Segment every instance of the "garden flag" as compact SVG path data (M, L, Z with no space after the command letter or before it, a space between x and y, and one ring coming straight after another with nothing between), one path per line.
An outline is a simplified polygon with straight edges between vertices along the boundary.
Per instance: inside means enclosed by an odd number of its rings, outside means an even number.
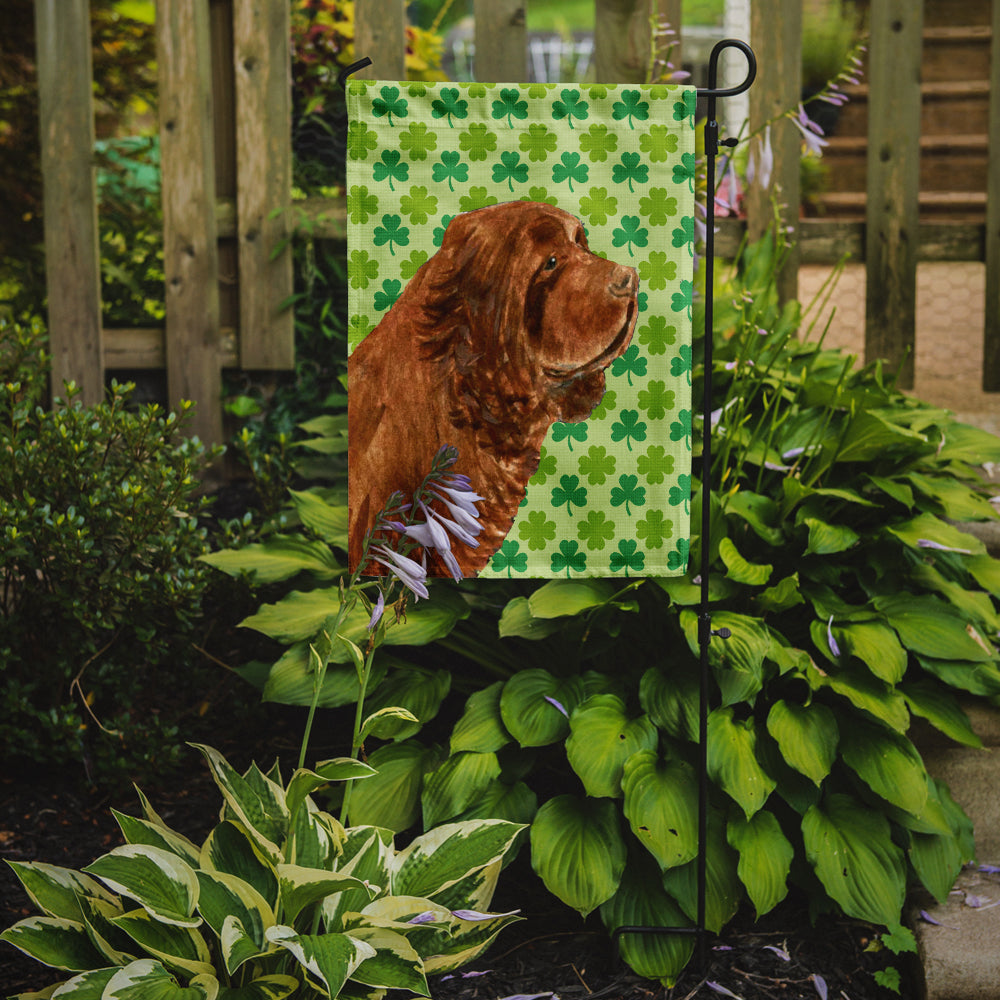
M428 573L492 577L636 576L681 574L687 567L691 477L691 336L694 242L694 90L671 86L387 82L348 81L349 483L352 567L356 566L376 524L402 527L429 552ZM395 511L383 510L397 489Z

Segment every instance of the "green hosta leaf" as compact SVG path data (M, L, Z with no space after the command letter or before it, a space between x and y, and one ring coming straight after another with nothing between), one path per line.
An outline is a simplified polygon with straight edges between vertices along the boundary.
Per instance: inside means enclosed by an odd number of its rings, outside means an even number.
M973 729L969 718L951 691L930 680L904 682L900 689L911 712L925 719L950 738L963 745L976 748L981 747L983 742Z
M664 870L686 863L696 856L698 850L697 781L689 765L677 760L660 760L652 749L633 754L625 763L622 784L624 795L624 813L634 834Z
M196 929L163 923L152 917L144 910L139 909L112 918L112 923L123 931L148 953L161 961L170 968L181 970L187 975L209 975L213 973L210 953L202 935Z
M171 852L155 847L128 844L114 849L88 866L85 871L98 877L113 891L136 901L154 918L167 924L194 928L202 921L195 913L199 892L198 880L192 867Z
M200 884L199 911L216 935L223 941L227 970L232 975L243 961L260 953L266 949L264 931L276 922L271 906L251 885L233 876L217 872L198 871L197 875ZM232 947L225 947L227 936L231 940L235 937L239 941L250 940L250 954L246 954L246 947L241 947L241 954ZM238 922L238 934L232 929L224 935L224 928L228 920Z
M460 751L495 752L508 743L512 739L503 724L500 709L500 697L503 687L503 681L498 681L471 695L468 699L462 716L455 725L451 736L450 747L452 754Z
M673 737L682 740L697 741L699 728L699 681L696 671L685 661L673 661L668 672L656 667L650 667L643 675L640 682L639 697L640 705L656 725Z
M1000 669L992 663L975 663L967 661L956 661L940 660L929 657L918 656L917 660L923 669L949 686L963 690L975 695L990 696L1000 695Z
M988 555L981 555L963 560L966 567L978 584L995 597L1000 597L1000 560Z
M810 808L803 819L802 828L807 858L827 892L841 907L848 916L884 925L898 924L905 893L905 867L901 850L892 842L889 823L882 814L843 794L832 794L822 803Z
M808 529L808 543L804 554L827 555L843 552L855 545L860 537L854 530L847 526L830 524L815 518L806 517L803 521Z
M862 660L876 677L891 685L897 684L906 672L907 654L893 630L876 622L860 622L833 627L833 633L840 646L841 650Z
M600 906L600 914L606 928L612 933L619 927L649 926L681 927L688 926L690 922L678 905L662 888L655 866L640 857L630 858L618 889L612 897ZM666 986L672 986L690 959L694 948L694 935L669 934L625 933L619 939L620 955L638 975L658 980Z
M498 633L501 638L518 637L533 640L539 640L562 630L565 625L556 619L547 619L537 618L532 615L527 597L516 597L509 601L504 608L499 621Z
M805 598L801 595L798 572L782 579L775 585L766 589L755 597L756 605L763 613L771 612L778 613L789 609L805 602Z
M426 776L421 800L425 828L433 827L446 820L453 819L469 807L500 774L501 769L495 753L462 752L451 756L436 770Z
M578 614L606 604L617 592L613 582L596 578L576 580L551 580L532 593L528 599L529 609L533 617L540 619L548 619Z
M920 756L909 739L900 734L855 718L850 723L849 737L841 741L840 752L845 762L875 793L905 811L917 815L922 811L927 799L927 775Z
M352 980L369 986L387 989L403 989L422 996L430 996L421 957L403 935L385 928L360 926L351 930L351 936L372 946L376 955L363 961L351 975Z
M384 720L380 727L379 738L406 739L416 734L422 725L435 717L444 698L450 689L452 675L447 671L411 667L393 671L372 693L366 702L366 708L373 711L389 708L401 708L410 712L418 721Z
M605 799L582 799L569 795L560 795L546 801L538 811L530 833L532 866L552 893L585 916L612 896L618 888L625 867L626 849L622 838L615 804Z
M338 564L327 544L319 541L311 541L298 536L271 535L265 542L249 544L238 549L221 550L201 556L201 560L232 576L249 575L254 583L262 585L290 579L299 573L306 572L321 580L329 580L344 572L344 568Z
M273 974L260 977L245 985L238 987L223 988L219 994L217 1000L284 1000L292 995L300 984L299 980L287 975Z
M350 803L350 819L352 825L368 825L386 828L395 832L401 832L414 824L420 816L420 796L425 773L436 766L439 758L437 752L414 741L406 741L381 747L369 756L369 763L378 771L376 775L353 788Z
M36 862L7 861L35 906L48 916L59 917L78 922L84 917L79 900L79 896L89 896L113 903L116 899L97 880L74 870L48 864Z
M201 974L192 979L187 987L180 986L175 978L158 961L142 958L115 972L105 987L101 1000L216 1000L219 992L219 983L212 974Z
M105 965L105 960L95 949L83 924L66 918L35 916L20 921L0 933L0 940L7 942L43 964L59 969L71 971L81 971Z
M338 872L321 870L280 863L277 867L283 915L286 919L294 921L304 908L329 896L350 889L366 889L362 881L352 876Z
M627 759L638 750L654 750L658 741L657 728L646 715L630 720L626 715L624 702L615 695L592 695L573 711L570 721L571 734L566 742L566 753L569 764L581 780L588 795L596 797L620 798L623 767Z
M327 760L317 763L314 770L304 769L296 770L289 782L286 792L286 806L290 814L296 813L306 798L318 789L333 781L355 780L369 778L377 774L376 769L361 761L348 757Z
M744 896L744 890L737 873L737 856L727 843L725 822L721 814L714 811L709 814L706 851L706 895L705 926L714 933L719 933L724 925L732 918ZM696 920L698 907L697 874L698 861L694 860L684 865L670 869L663 873L663 884L666 890L679 904L686 915L692 920Z
M278 925L268 929L267 937L270 942L289 951L312 978L323 986L331 997L337 996L347 980L365 960L375 957L376 951L371 945L347 934L333 933L318 935L298 935L291 926Z
M831 674L824 674L812 665L807 671L806 676L813 690L825 687L848 700L856 707L868 712L899 732L905 732L909 724L909 714L901 694L871 675L867 670L843 667Z
M964 863L972 859L974 852L971 824L960 807L956 805L947 791L932 779L929 784L929 798L942 814L947 829L943 832L912 832L910 836L909 857L914 869L923 884L941 904L945 902Z
M733 708L713 709L708 718L708 773L712 780L738 803L748 818L760 809L777 784L762 768L756 758L756 732L753 718L738 722L733 717Z
M827 706L814 702L804 706L778 699L773 705L767 718L767 729L779 745L782 757L791 767L810 778L817 787L830 772L836 757L839 733L834 713Z
M968 486L949 476L927 476L917 473L909 473L905 478L914 485L919 492L939 506L943 515L950 520L957 522L995 519L996 513L987 499Z
M916 549L922 549L921 542L930 542L948 549L953 549L975 555L985 554L985 546L983 542L971 535L951 525L929 513L923 513L905 522L887 526L886 530L910 547Z
M522 826L500 820L477 820L443 825L418 836L402 851L395 856L391 881L393 893L434 898L461 880L500 861L512 845Z
M731 632L729 638L713 637L709 645L708 658L722 691L724 704L729 705L744 701L751 701L763 685L763 665L771 645L770 634L762 622L749 616L728 612L717 612L712 614L712 627L714 631L726 628ZM685 610L680 614L680 620L693 655L697 657L700 653L698 638L698 618L694 612Z
M653 582L668 594L673 603L680 606L692 606L700 603L701 595L700 582L695 584L689 575L664 578L654 578ZM738 585L727 577L719 573L709 574L709 600L713 602L726 600L739 590Z
M964 660L982 662L996 658L995 650L963 616L936 598L928 596L884 595L874 598L874 604L897 632L904 646L918 654L944 660Z
M201 848L200 869L211 872L219 872L232 875L249 884L273 907L277 904L277 876L271 863L256 845L243 825L230 821L224 821L216 826Z
M421 720L407 709L400 707L395 706L381 708L367 716L363 723L359 733L360 739L364 740L371 735L379 739L392 739L395 735L404 733L410 735L421 727Z
M584 694L582 681L577 677L561 679L542 669L529 669L517 673L505 683L500 700L501 716L505 727L523 747L548 745L564 738L569 730L569 716L583 698Z
M1000 444L996 435L980 428L950 420L947 426L947 430L937 456L938 461L958 461L977 466L985 462L1000 462Z
M892 423L870 411L861 411L852 421L842 440L836 456L837 462L861 462L879 458L888 450L896 447L903 448L926 445L926 438L922 435Z
M325 542L346 550L348 537L348 522L349 510L347 506L330 504L318 493L312 490L298 491L289 489L289 493L294 507L303 524L316 534Z
M199 848L187 838L161 824L129 816L112 809L113 814L127 842L131 844L143 844L156 847L171 852L192 866L198 865Z
M309 642L299 642L290 646L272 666L263 685L262 700L283 704L308 706L312 704L315 694L316 675L311 662ZM353 666L340 666L331 663L324 674L316 707L333 708L356 702L360 691L357 674ZM374 660L368 686L374 690L385 676L388 660L385 656L379 656ZM341 642L335 648L342 651L346 648Z
M740 518L748 524L758 537L773 547L778 547L784 542L784 533L781 526L781 518L779 506L769 497L746 490L741 490L726 498L726 514Z
M719 554L727 568L729 578L738 583L753 586L763 586L768 582L773 570L773 564L754 564L749 562L741 555L733 542L726 536L719 543Z
M760 810L749 820L737 816L727 826L727 841L739 854L737 872L755 908L758 919L781 901L788 894L787 880L795 850L783 833L775 816L770 811Z
M485 787L477 799L456 818L460 820L495 818L502 819L515 823L527 825L531 823L537 811L537 795L523 782L519 781L510 785L501 780L495 780Z
M914 567L911 573L911 579L916 586L910 589L931 591L939 595L956 610L990 634L995 635L1000 631L1000 618L991 595L982 591L969 589L966 585L960 584L948 579L932 565L925 562Z

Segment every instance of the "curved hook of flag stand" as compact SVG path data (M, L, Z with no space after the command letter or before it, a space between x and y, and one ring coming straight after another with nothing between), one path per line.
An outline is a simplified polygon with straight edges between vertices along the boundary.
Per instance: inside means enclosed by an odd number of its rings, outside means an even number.
M755 80L757 69L756 58L750 46L741 40L723 39L715 45L710 55L708 70L709 87L696 90L698 98L706 98L705 148L707 171L705 259L704 364L702 478L702 502L699 623L698 632L701 661L699 709L699 791L698 814L699 848L697 863L697 918L694 927L625 926L617 927L611 936L617 947L623 934L692 934L697 936L699 966L704 971L706 964L707 810L708 806L707 747L707 725L710 672L707 658L712 637L729 638L729 629L712 630L709 607L709 550L710 518L711 430L714 258L715 204L715 162L721 145L735 146L738 140L734 138L719 139L719 127L716 117L716 99L739 95L747 90ZM719 57L726 48L736 48L744 53L749 67L744 81L735 87L717 88ZM336 82L345 90L347 77L373 63L370 58L364 57L340 70Z

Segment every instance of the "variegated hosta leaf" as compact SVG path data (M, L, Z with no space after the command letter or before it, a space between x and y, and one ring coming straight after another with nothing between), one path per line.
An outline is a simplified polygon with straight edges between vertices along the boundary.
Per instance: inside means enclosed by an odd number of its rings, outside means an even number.
M118 971L120 966L91 970L73 977L60 985L54 990L50 986L45 992L18 995L10 1000L40 1000L44 997L54 997L58 1000L101 1000L106 986Z
M473 694L468 699L462 716L455 725L451 736L450 749L452 754L462 751L495 752L510 742L511 738L503 724L500 708L500 696L504 685L502 681L498 681Z
M311 978L327 990L330 996L337 996L347 980L364 961L375 956L375 949L367 943L343 933L331 933L319 935L299 935L289 926L277 925L268 929L266 933L269 941L289 951Z
M217 871L232 875L251 885L273 907L277 906L278 890L277 875L273 866L250 836L243 825L232 821L223 821L216 826L205 841L201 849L200 868L206 871Z
M289 862L311 868L330 869L336 867L336 860L341 850L345 834L342 826L334 817L317 809L311 799L307 799L303 807L298 809L294 815L288 842L285 846L285 856Z
M425 777L421 798L424 826L429 828L454 818L481 797L485 790L500 774L501 769L495 753L462 752L452 755L435 770Z
M75 870L38 862L8 861L9 865L32 901L45 915L79 921L83 916L79 898L84 895L102 899L113 904L117 900L96 879Z
M449 933L439 932L438 939L424 956L424 969L427 974L439 974L451 971L466 965L484 952L503 928L523 918L515 912L500 914L478 914L475 919L466 919L461 916L469 911L455 910L453 914L454 922ZM413 942L419 951L419 939Z
M318 763L313 770L303 768L297 769L289 782L285 795L286 806L289 814L294 815L306 798L318 789L333 781L351 780L371 777L377 773L375 768L353 758L336 758Z
M390 989L403 989L425 997L430 995L421 957L403 935L390 929L361 925L350 932L352 938L366 942L375 949L375 955L363 961L351 975L352 980L369 986Z
M367 884L368 888L347 889L324 899L321 904L326 930L342 930L342 916L349 911L358 912L368 905L371 899L371 891L385 892L389 886L392 849L391 832L373 827L352 827L347 832L337 869L341 874L350 875Z
M266 950L264 931L275 923L275 915L270 905L250 884L226 873L198 871L200 894L198 908L205 920L219 938L223 940L223 931L228 920L237 920L242 937L249 938L256 954ZM240 944L240 960L230 965L230 958L233 954L232 948L226 949L227 970L231 975L242 962L252 955L245 955L246 948ZM230 929L229 936L232 941L237 929Z
M86 867L85 871L98 877L113 891L136 901L154 918L164 923L187 927L196 927L202 921L195 913L199 891L198 880L192 867L171 851L142 844L126 844L113 850Z
M111 810L127 842L131 844L143 844L160 848L176 855L193 867L198 864L200 849L187 838L163 825L129 816L113 809Z
M588 796L618 798L622 793L621 788L623 768L628 758L637 751L655 749L658 741L658 730L647 715L631 720L626 714L624 701L614 695L593 695L577 707L571 715L570 724L571 733L566 742L566 754L571 767L581 780Z
M145 910L138 909L113 918L112 923L123 931L148 953L161 960L168 967L182 970L189 975L209 974L213 972L210 952L202 935L194 929L160 922L149 915Z
M839 731L833 712L826 706L815 701L806 706L777 699L769 712L766 725L769 733L778 743L783 758L792 767L809 778L818 786L830 772L835 758L839 737Z
M331 895L349 889L359 889L368 893L370 899L376 892L365 885L363 881L353 876L334 871L327 871L286 864L279 864L277 869L279 878L282 910L286 919L294 921L302 909Z
M394 858L391 884L393 893L433 898L441 892L467 876L500 860L510 848L522 826L501 820L483 820L445 824L418 837Z
M756 755L756 735L753 718L738 722L733 717L733 709L728 707L712 710L708 720L707 766L710 778L739 804L748 818L761 808L777 784L759 765Z
M35 916L20 921L0 933L0 941L5 941L42 963L51 967L71 971L80 971L105 966L105 960L95 949L82 923L64 918Z
M636 837L656 860L662 870L687 863L698 854L698 827L697 812L698 790L695 776L689 764L675 760L661 761L655 752L648 750L634 754L625 764L622 782L624 794L624 813Z
M366 701L366 707L372 712L388 709L404 709L413 718L384 716L379 717L376 733L379 738L400 741L414 736L423 725L435 717L451 687L451 675L448 671L427 669L408 666L392 671L383 682L373 689L369 687L370 694ZM396 625L386 635L396 633Z
M142 959L118 970L105 987L101 1000L216 1000L219 993L219 984L213 975L200 975L191 980L187 987L180 986L174 976L157 961L149 959Z
M124 911L120 902L110 903L103 899L87 896L80 899L85 924L93 944L104 956L108 965L123 966L139 957L140 949L136 947L135 942L120 930L113 922L115 918L122 915Z
M737 816L729 822L727 830L728 843L740 853L737 872L759 917L768 912L788 894L787 879L795 850L783 833L775 816L770 811L760 810L750 820Z
M530 834L532 866L552 893L585 916L613 895L618 887L626 863L626 847L620 831L617 806L609 800L562 795L550 799L541 806L532 825Z
M452 910L467 908L483 911L489 910L497 885L500 873L507 859L506 855L494 862L473 872L444 889L434 894L435 901ZM515 843L526 830L522 826L515 838Z
M920 755L907 737L859 719L853 719L849 738L843 741L841 751L844 761L875 793L906 812L917 815L923 811L928 795L927 774Z
M892 925L899 922L905 891L905 866L901 849L892 842L889 823L881 813L865 806L847 794L831 794L821 803L810 808L803 819L802 828L806 855L827 892L841 907L848 916L882 925Z
M300 980L288 975L278 974L272 974L259 977L244 985L237 987L224 988L219 992L218 1000L284 1000L292 995L300 987Z

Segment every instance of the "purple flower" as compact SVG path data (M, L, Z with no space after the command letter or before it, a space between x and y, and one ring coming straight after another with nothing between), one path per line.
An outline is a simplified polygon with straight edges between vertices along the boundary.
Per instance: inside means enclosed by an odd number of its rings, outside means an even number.
M774 165L774 156L771 143L770 124L765 129L762 137L758 137L757 143L751 146L751 152L748 163L747 172L748 183L754 184L755 178L763 190L769 187Z
M563 715L568 718L569 714L563 705L558 700L551 696L545 695L543 699L552 705Z
M810 978L812 979L814 987L821 1000L827 1000L828 994L828 988L824 978L817 974L813 974Z
M741 1000L743 999L724 986L716 982L708 981L704 984L715 992L727 997L734 998L737 1000Z
M505 913L488 913L465 909L451 910L452 915L462 920L474 922L490 920L499 917L513 916L518 914L521 910L516 910Z
M436 921L436 914L432 911L424 911L407 921L408 924L415 924L417 925Z
M448 496L443 496L435 490L428 491L438 500L445 505L455 521L459 525L472 535L478 535L483 528L478 521L479 513L474 504L469 498L479 496L477 494L454 490L439 486Z
M925 548L937 550L971 555L972 551L968 549L953 547L948 546L929 539L921 538L917 540L917 546L921 548Z
M833 615L831 614L828 621L827 633L828 645L833 656L839 658L841 655L841 651L839 646L834 637L832 630Z
M822 128L808 116L801 102L796 115L789 114L793 123L800 132L807 148L808 152L818 156L822 156L822 149L829 143L821 137L824 135Z
M379 589L377 600L372 612L367 628L369 632L373 631L381 619L384 612L385 603L383 591Z
M386 568L417 596L425 598L430 597L426 585L426 570L418 563L408 557L395 552L384 546L372 546L371 550L373 559Z

